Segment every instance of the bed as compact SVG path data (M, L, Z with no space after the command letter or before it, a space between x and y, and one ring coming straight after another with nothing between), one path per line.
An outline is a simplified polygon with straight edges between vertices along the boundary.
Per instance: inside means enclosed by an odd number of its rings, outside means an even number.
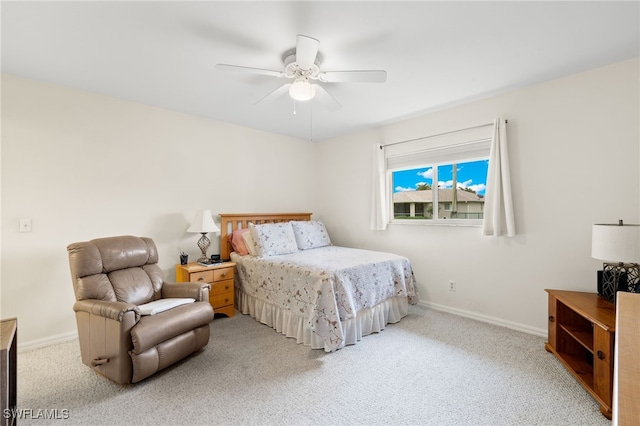
M407 258L390 253L334 246L322 222L311 220L311 213L279 213L275 214L221 214L221 259L230 259L236 263L236 307L242 314L246 314L304 345L333 352L347 345L356 344L363 336L382 331L387 324L398 322L408 314L409 305L417 303L419 298L411 265Z

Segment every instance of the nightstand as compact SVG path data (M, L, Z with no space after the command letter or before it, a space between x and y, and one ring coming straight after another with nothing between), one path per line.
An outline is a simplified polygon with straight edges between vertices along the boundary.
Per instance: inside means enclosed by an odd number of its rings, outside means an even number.
M229 318L233 316L235 312L234 305L234 269L236 264L233 262L224 262L209 266L204 266L200 265L196 262L192 262L185 265L176 264L176 282L199 282L210 283L211 287L209 298L210 303L214 309L214 314L226 314Z

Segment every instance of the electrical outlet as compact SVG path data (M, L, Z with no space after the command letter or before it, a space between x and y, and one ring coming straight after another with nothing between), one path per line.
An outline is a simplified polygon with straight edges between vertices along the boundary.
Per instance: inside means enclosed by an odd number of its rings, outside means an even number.
M19 232L31 232L32 230L32 223L31 219L27 218L25 218L19 220Z
M452 280L450 280L449 283L449 291L455 292L456 290L456 282Z

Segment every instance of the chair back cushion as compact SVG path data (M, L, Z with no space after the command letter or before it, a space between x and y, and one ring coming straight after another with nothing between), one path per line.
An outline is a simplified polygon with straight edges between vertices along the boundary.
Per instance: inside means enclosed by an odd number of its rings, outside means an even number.
M161 268L157 265L158 259L157 249L154 243L150 238L130 236L120 236L95 239L87 242L72 243L67 247L76 300L94 299L125 302L138 305L159 299L164 277Z

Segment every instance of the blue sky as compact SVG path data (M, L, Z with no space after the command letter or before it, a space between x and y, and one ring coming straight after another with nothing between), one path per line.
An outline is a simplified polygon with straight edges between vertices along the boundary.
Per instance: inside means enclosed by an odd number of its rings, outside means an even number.
M477 161L460 163L457 166L457 186L463 188L470 188L479 194L484 195L486 187L486 180L488 165L488 160L481 160ZM412 191L421 183L425 183L433 185L433 171L430 167L393 172L393 192ZM440 188L453 188L452 175L452 165L438 165L438 183Z

